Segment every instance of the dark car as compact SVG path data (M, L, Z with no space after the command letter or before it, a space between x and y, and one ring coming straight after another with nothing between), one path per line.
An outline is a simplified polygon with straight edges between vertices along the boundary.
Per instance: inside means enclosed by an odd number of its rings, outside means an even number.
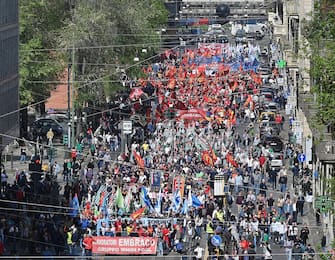
M218 37L218 41L222 43L229 43L229 37L226 35L219 35Z
M46 140L47 136L46 138L47 133L51 128L54 134L54 138L59 138L60 140L63 136L64 131L66 131L66 127L54 119L50 118L40 118L42 119L38 119L32 123L30 127L31 137L34 141L39 135L43 140Z
M240 43L243 44L248 42L248 39L247 39L245 31L242 29L240 29L236 31L235 40L236 43Z
M268 147L273 149L274 152L282 152L283 148L283 143L281 139L279 137L275 136L264 136L262 142L264 146L268 146Z

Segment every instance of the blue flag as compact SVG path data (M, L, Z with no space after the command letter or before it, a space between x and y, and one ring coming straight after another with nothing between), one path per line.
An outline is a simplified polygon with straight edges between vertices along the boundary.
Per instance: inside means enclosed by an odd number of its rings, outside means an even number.
M192 196L192 206L197 208L202 206L202 204L198 198L197 196L193 195Z
M110 194L106 194L103 199L103 201L101 207L101 211L103 212L104 216L108 215L108 210L107 206L109 199L110 195L109 197Z
M181 205L181 197L180 190L179 190L175 192L172 199L172 208L174 212L178 212L179 209Z
M160 189L156 203L154 208L156 213L159 214L161 213L161 209L162 195L161 189Z
M79 202L77 194L76 193L73 199L72 198L71 207L72 209L70 213L70 216L74 218L75 217L79 214L79 208L80 210Z
M182 215L183 214L187 214L189 210L188 204L188 200L186 199L184 199L183 206L181 210Z
M153 207L150 199L148 195L147 191L145 187L142 187L141 190L141 198L143 202L147 209L149 209L150 212L153 211Z

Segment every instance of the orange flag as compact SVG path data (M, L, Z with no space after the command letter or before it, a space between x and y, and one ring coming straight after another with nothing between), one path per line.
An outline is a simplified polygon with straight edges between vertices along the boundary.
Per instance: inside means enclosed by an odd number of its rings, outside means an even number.
M226 156L226 159L228 163L235 167L239 166L238 165L236 161L234 159L232 154L228 153Z
M130 217L134 220L135 220L141 217L143 214L145 210L145 207L143 207L138 210L132 213Z
M247 99L246 100L244 104L244 107L247 107L250 103L252 100L252 95L249 94Z
M217 160L217 157L215 153L211 147L210 149L211 157L212 157L214 164Z
M104 198L105 194L105 192L102 192L100 198L99 202L99 206L101 206L103 203Z
M213 166L214 162L213 164L213 159L209 153L208 151L203 151L202 154L202 161L207 165Z
M141 167L139 168L144 168L144 161L141 157L140 154L135 151L133 151L133 153L136 163Z

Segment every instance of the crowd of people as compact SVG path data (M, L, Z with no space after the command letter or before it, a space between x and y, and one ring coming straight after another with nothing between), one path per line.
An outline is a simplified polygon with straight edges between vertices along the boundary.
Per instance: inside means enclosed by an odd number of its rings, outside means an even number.
M274 243L285 248L287 259L301 259L303 255L312 260L316 251L309 245L310 231L309 225L298 225L306 209L311 210L311 182L309 169L300 170L297 157L302 147L288 142L283 149L284 159L289 164L276 169L271 168L272 150L262 142L258 127L258 118L267 101L261 94L260 89L265 80L257 72L261 54L260 48L251 44L232 46L228 44L200 44L197 48L180 51L166 51L159 60L145 69L146 78L128 82L131 86L129 97L122 101L124 106L130 106L132 114L141 114L145 118L146 128L137 127L124 143L116 126L118 122L112 112L103 114L98 132L89 127L62 165L55 161L52 167L54 176L63 175L64 187L58 185L49 173L39 184L39 192L46 195L36 195L34 188L29 186L29 173L17 172L14 185L5 185L3 192L4 205L14 210L3 214L0 226L0 236L5 249L12 254L23 252L30 255L92 254L92 244L95 236L118 237L157 237L157 256L174 251L183 255L192 255L201 260L205 254L200 242L206 239L210 255L215 259L236 259L245 254L249 260L261 255L264 259L272 259ZM274 42L269 54L272 71L269 79L271 84L279 89L272 99L279 104L278 114L286 101L287 86L278 85L282 75L276 64L278 48ZM215 179L219 175L225 180L224 196L215 196ZM302 183L302 188L296 195L288 188L291 174ZM212 236L221 236L222 242L220 246L213 246ZM42 211L40 204L54 205ZM19 201L10 204L4 200Z

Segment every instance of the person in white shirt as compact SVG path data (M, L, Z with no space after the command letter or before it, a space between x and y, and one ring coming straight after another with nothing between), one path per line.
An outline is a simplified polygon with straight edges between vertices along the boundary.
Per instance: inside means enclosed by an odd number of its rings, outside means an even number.
M235 178L235 186L236 184L235 188L235 192L238 193L241 189L241 188L243 185L243 178L239 173Z
M252 192L254 191L249 191L249 192L246 199L247 203L249 201L255 202L256 201L256 197L254 193Z
M280 241L284 241L285 233L287 232L287 228L285 223L281 222L280 222L278 226L278 230L280 238Z
M195 258L198 259L202 259L203 255L205 250L202 248L201 248L199 243L197 243L197 245L195 249L194 248Z

